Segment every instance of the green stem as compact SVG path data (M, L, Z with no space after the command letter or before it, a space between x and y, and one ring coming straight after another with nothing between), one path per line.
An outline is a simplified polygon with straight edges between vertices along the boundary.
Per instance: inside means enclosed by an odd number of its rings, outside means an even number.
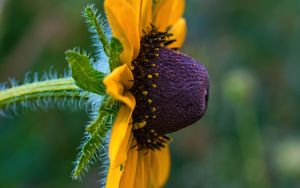
M32 83L14 87L1 91L0 92L0 109L12 103L19 103L25 101L33 101L37 100L41 98L52 98L56 99L65 98L73 98L82 99L86 98L80 94L80 89L75 85L75 81L71 78L59 78L61 79L50 80Z

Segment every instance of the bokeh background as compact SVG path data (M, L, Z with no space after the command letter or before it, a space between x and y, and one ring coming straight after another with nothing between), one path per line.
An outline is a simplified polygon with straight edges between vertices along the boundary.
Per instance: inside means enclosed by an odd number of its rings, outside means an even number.
M175 134L172 146L172 169L170 179L166 187L181 188L300 188L300 85L300 24L299 20L300 0L254 0L250 1L228 0L187 0L185 14L189 28L183 51L201 61L209 69L211 84L209 107L205 117L196 124ZM83 110L76 111L66 110L49 110L45 111L27 112L12 119L0 117L0 187L19 188L35 187L48 188L70 188L99 187L99 165L94 166L81 182L72 181L70 177L73 162L84 131L84 126L88 120L88 114ZM0 0L0 82L7 82L9 78L22 79L27 71L40 72L49 70L52 65L60 74L68 67L64 57L64 51L78 45L91 52L90 37L81 14L82 8L90 1L82 0L60 0L44 1L22 0ZM97 6L101 9L102 1L96 1Z

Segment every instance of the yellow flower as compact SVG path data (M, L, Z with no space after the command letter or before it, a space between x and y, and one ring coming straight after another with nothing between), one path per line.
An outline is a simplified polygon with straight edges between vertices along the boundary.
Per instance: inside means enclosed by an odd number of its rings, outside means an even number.
M168 128L165 124L166 129L159 127L156 129L153 124L157 124L155 118L159 119L155 113L157 112L163 112L174 109L163 110L161 106L155 106L157 97L164 98L163 93L147 98L152 93L163 84L159 85L151 80L161 76L161 71L147 72L145 63L150 67L154 67L163 62L169 57L173 57L170 63L176 64L176 57L181 58L182 62L187 61L191 62L189 66L197 66L194 60L189 61L186 56L172 49L177 49L181 47L185 38L186 32L186 22L183 16L185 4L185 0L160 0L156 2L154 7L152 0L105 0L104 5L107 17L114 36L120 40L124 49L120 57L122 65L117 68L109 75L105 78L104 83L107 88L107 93L123 103L112 129L109 147L109 154L110 164L106 184L106 188L115 188L119 187L123 188L154 188L163 187L169 175L170 167L169 139L164 134L175 131L196 121L202 116L206 108L207 97L208 93L208 83L207 74L201 65L201 70L206 75L196 84L201 86L201 99L199 108L196 113L187 110L187 112L193 115L193 118L188 117L186 122L182 125ZM177 125L179 121L175 118L177 122L172 124Z

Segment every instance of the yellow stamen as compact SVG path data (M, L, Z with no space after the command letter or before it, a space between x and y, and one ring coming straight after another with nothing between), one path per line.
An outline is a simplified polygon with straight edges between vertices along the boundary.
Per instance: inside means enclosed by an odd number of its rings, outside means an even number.
M140 129L144 127L145 127L147 122L145 121L142 122L134 124L133 129L135 130Z

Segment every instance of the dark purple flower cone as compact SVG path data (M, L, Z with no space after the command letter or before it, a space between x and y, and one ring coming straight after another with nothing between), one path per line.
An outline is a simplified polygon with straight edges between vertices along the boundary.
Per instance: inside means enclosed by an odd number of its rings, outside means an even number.
M192 124L200 119L203 115L207 107L208 89L208 74L204 66L195 60L181 53L165 48L161 48L159 52L160 56L156 60L157 66L156 70L160 76L156 79L157 88L151 89L150 96L153 100L153 105L157 107L157 117L151 122L154 126L158 126L161 133L168 133L173 132Z
M175 50L167 48L174 40L169 40L172 35L167 32L160 32L153 26L146 31L141 39L141 43L140 52L137 58L132 62L134 79L134 85L130 90L136 98L136 106L133 113L133 133L139 149L150 149L152 150L164 148L169 139L165 134L173 132L192 124L201 118L205 113L207 106L209 85L208 74L207 70L197 61Z
M132 89L137 101L137 106L133 115L134 123L146 121L146 125L140 131L148 132L154 129L156 133L163 134L170 133L176 131L194 123L200 119L204 114L207 107L209 87L209 82L208 73L204 66L197 61L186 55L171 49L163 47L155 50L157 50L154 58L142 65L136 66L133 71L135 78L135 83Z

